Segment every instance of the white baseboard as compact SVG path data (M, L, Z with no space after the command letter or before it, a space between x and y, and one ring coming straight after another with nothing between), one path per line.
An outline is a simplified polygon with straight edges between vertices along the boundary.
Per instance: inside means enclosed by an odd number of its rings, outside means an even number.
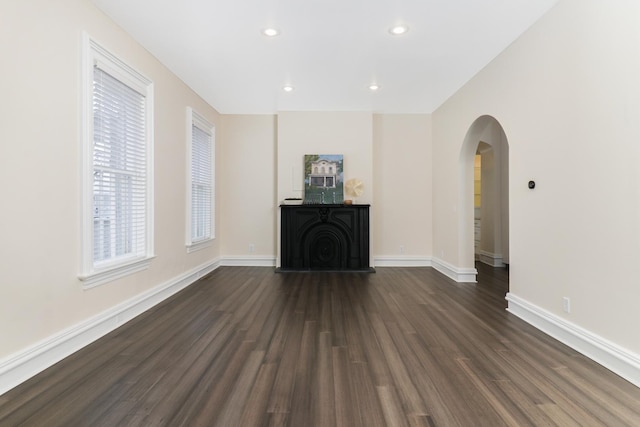
M431 257L423 256L398 256L384 255L382 256L374 256L374 265L377 269L377 267L432 267Z
M503 261L503 257L502 254L495 254L485 251L480 251L478 259L479 261L484 263L493 267L504 267L505 265Z
M425 257L379 256L375 256L374 261L375 267L432 267L441 273L459 283L476 283L477 270L474 268L458 268L439 259L425 256Z
M246 266L269 267L276 267L276 256L226 256L221 259L221 266Z
M114 330L120 326L200 279L220 266L220 260L215 261L202 265L184 274L170 280L148 291L118 305L100 314L55 334L39 342L0 361L0 395L6 392L68 356Z
M506 297L508 304L507 310L525 321L617 374L640 388L640 356L572 323L549 312L509 292Z
M444 261L437 258L433 258L432 263L434 268L441 273L457 282L462 283L476 283L477 270L474 268L459 268L452 265Z

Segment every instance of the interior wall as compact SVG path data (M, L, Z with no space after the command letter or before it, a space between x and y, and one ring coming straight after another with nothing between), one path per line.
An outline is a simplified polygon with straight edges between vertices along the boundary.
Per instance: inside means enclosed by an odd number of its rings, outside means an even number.
M481 155L481 180L482 204L480 208L482 221L481 225L480 254L475 257L484 263L496 267L503 267L505 260L508 260L508 242L509 236L508 221L509 217L508 200L508 146L507 139L499 123L493 118L485 116L479 120L486 121L480 132L471 132L466 136L473 139L468 143L475 144L475 140L479 139L478 151Z
M276 211L278 205L276 195L276 153L277 117L273 115L222 115L222 135L220 148L222 161L220 172L220 218L225 230L224 239L221 243L221 252L226 259L262 257L275 258L276 248Z
M482 184L482 157L477 150L474 159L474 181L473 185L474 191L474 202L473 206L474 212L474 259L477 260L480 258L481 220Z
M498 254L500 250L500 236L496 235L499 229L500 213L496 206L499 202L499 175L497 170L499 153L488 145L488 148L481 151L481 155L482 159L481 164L481 192L482 196L481 213L481 239L480 243L481 259L486 261L488 256Z
M508 265L510 260L509 255L510 248L509 243L510 238L509 233L509 227L510 221L509 216L510 212L509 207L509 183L510 179L509 170L509 147L507 137L501 130L499 143L500 151L500 169L498 172L500 175L499 189L500 199L500 223L501 231L500 235L501 243L500 245L501 249L502 263Z
M431 116L423 114L374 115L355 113L356 120L350 124L351 113L295 113L292 119L294 128L279 130L288 119L286 111L277 116L263 115L222 115L221 139L220 218L225 230L225 238L221 243L221 252L226 261L242 260L247 264L258 258L275 257L278 239L277 224L277 207L284 197L302 197L302 156L312 153L329 154L336 150L349 153L345 158L345 177L353 176L362 179L356 168L372 175L372 183L365 183L365 194L357 203L367 203L365 196L377 200L372 205L372 257L379 261L393 259L394 264L429 260L431 253ZM323 130L324 136L310 138L307 126L332 127ZM278 154L287 159L288 167L278 168ZM252 204L252 210L237 209L248 201ZM278 195L277 179L283 179L282 193ZM310 141L308 148L302 145L301 141ZM373 162L368 165L361 160L368 158ZM408 200L413 208L406 209ZM354 138L354 133L362 135Z
M367 112L279 112L277 122L277 203L288 197L303 197L303 167L305 154L342 154L344 158L344 181L354 178L360 179L364 185L364 194L356 200L358 204L372 204L374 197L373 162L373 121L372 114ZM280 218L278 209L277 218L277 237L280 232ZM279 238L277 244L277 266L280 266L279 257ZM371 223L376 222L372 212ZM372 242L374 232L372 229Z
M412 261L428 260L432 254L432 167L431 116L426 114L375 114L374 119L374 158L373 165L376 202L372 208L375 215L375 238L372 249L377 262L393 260L396 265Z
M434 250L454 265L462 266L468 250L460 238L457 214L461 176L458 172L461 147L467 131L476 118L489 113L502 125L509 141L510 285L513 294L550 313L633 352L640 353L640 337L630 325L640 324L640 314L634 304L640 297L640 289L636 284L640 268L640 211L639 139L640 90L640 3L630 0L563 0L444 104L433 115L434 143ZM571 313L563 312L562 297L571 298ZM529 190L528 180L536 180L536 190Z
M216 126L220 123L218 113L201 99L87 0L0 1L0 51L4 60L0 82L0 197L3 206L0 210L0 325L0 364L6 358L173 279L216 259L220 253L218 242L225 232L217 220L216 225L218 238L211 247L188 254L186 250L186 107L191 106ZM78 279L80 260L81 143L80 139L82 36L83 31L154 82L155 186L155 257L149 269L85 291Z

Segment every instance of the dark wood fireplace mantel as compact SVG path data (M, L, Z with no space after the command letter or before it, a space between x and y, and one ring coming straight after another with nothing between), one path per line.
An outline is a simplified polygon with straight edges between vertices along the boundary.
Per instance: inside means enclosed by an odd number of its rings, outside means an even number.
M369 236L369 205L344 205L332 204L306 205L281 205L281 265L278 271L375 271L370 267Z

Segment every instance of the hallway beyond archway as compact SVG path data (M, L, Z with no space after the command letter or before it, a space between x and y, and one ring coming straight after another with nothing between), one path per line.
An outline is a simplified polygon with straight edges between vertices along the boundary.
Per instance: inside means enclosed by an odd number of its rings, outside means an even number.
M460 258L463 265L474 265L476 259L485 264L495 267L502 267L509 264L509 148L507 139L502 127L496 119L490 116L481 116L472 123L465 137L460 156L460 181L459 242ZM481 161L477 163L477 155L481 156ZM476 164L480 164L480 170L475 168ZM479 180L478 173L482 174ZM481 190L476 187L481 185Z

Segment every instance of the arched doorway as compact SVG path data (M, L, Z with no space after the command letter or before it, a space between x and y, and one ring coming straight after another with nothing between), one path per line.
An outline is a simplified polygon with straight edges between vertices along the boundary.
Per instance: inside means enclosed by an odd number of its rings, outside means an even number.
M459 235L460 258L464 265L473 265L475 260L494 267L503 267L509 264L509 208L508 192L509 186L508 143L505 132L499 122L491 116L481 116L472 123L463 142L460 159L461 186L459 196L460 200Z

